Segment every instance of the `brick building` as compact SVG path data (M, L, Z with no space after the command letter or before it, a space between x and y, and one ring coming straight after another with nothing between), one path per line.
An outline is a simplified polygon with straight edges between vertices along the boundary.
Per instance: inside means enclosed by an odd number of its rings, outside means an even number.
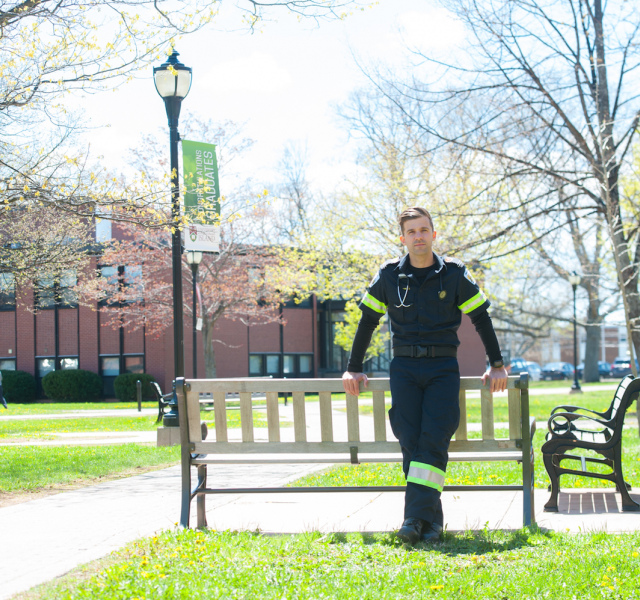
M169 325L160 337L148 335L144 329L132 330L105 326L105 308L96 303L92 306L78 305L73 290L77 280L77 273L67 271L58 278L40 282L37 295L30 289L16 290L11 274L0 273L0 369L19 369L33 374L39 383L48 372L58 369L84 369L100 374L104 383L103 393L107 397L113 397L113 381L118 374L126 372L145 372L153 375L165 391L170 389L173 376L173 328ZM272 376L277 377L340 377L347 364L347 352L333 343L333 331L336 323L344 319L344 301L319 302L313 296L301 303L288 303L281 309L286 324L271 323L248 326L239 321L220 319L216 325L214 346L218 377ZM459 354L462 375L479 375L484 371L486 359L482 344L468 318L464 316L459 334L462 343ZM185 373L188 378L193 375L193 334L191 317L186 317L184 325ZM365 367L374 373L383 374L388 372L389 350L386 355L370 361ZM204 378L204 356L202 336L198 334L197 362L199 376ZM184 291L185 305L192 305L191 289L188 285ZM96 231L98 242L111 237L110 226L108 233ZM120 267L125 276L129 267Z

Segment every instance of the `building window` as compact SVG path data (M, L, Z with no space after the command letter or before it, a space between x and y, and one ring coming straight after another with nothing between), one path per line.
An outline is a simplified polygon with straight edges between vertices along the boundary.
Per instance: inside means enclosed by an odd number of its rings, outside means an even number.
M291 378L300 377L306 377L311 375L313 371L313 355L309 354L286 354L282 356L282 372L280 371L281 357L279 354L251 354L249 358L249 376L268 376L277 377L282 376Z
M1 370L10 371L15 371L16 369L16 359L14 358L2 358L4 359L0 359L0 372Z
M117 377L120 373L120 360L118 356L110 356L106 357L102 356L101 359L101 372L103 377Z
M249 358L249 372L250 376L265 376L280 377L280 355L276 354L252 354Z
M36 281L36 303L38 308L43 309L50 309L56 306L64 308L73 308L77 307L77 296L73 288L77 285L77 275L74 269L62 271L58 277L48 276L40 278Z
M124 360L125 362L125 373L144 373L144 357L141 355L137 355L135 356L125 356Z
M287 301L284 305L285 308L302 309L312 309L312 297L308 296L301 300L295 296L293 298Z
M263 359L262 355L250 355L249 360L249 372L250 376L261 376L263 369Z
M142 265L124 266L124 284L128 289L127 294L128 302L141 302L143 298L142 269Z
M107 284L102 292L103 295L99 303L102 306L114 304L111 300L119 290L126 290L126 302L138 302L143 300L142 266L138 265L121 267L107 266L100 267L100 271L101 277L105 279Z
M15 310L16 303L15 296L15 278L13 274L9 273L0 273L0 310Z
M60 363L59 368L62 370L75 370L79 368L79 362L77 357L67 357L63 358L59 358L59 362Z
M55 371L55 359L52 357L48 358L38 358L36 362L37 362L37 370L38 378L41 379L46 375L51 372Z

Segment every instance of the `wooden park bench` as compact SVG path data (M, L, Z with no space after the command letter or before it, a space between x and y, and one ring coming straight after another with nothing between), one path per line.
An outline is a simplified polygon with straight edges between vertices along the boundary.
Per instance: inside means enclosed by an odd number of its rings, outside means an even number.
M615 483L617 491L621 494L623 511L639 511L640 506L630 498L628 491L631 487L624 481L621 462L622 436L625 414L632 402L637 398L640 391L640 379L635 379L630 375L622 379L607 410L602 412L574 406L564 405L554 408L548 421L548 431L545 442L542 447L543 460L551 482L551 496L543 510L550 512L558 512L559 475L569 474L607 480ZM587 469L588 464L604 465L612 470L608 474ZM579 469L562 467L563 460L577 461L581 464ZM585 455L585 451L600 455L601 458Z
M346 395L346 429L341 437L332 408L332 394L344 394L341 379L255 379L187 380L180 378L176 381L179 427L158 428L158 445L181 444L182 495L180 526L189 527L191 501L197 496L197 527L206 527L205 494L234 494L276 492L289 493L316 491L404 491L406 486L234 488L212 487L207 486L207 468L209 464L326 463L402 462L398 440L388 439L386 399L389 391L389 379L370 379L367 390L372 392L373 431L370 439L362 439L359 406L371 400ZM479 378L462 378L460 396L461 421L450 447L449 461L516 461L522 464L522 483L518 485L461 485L445 486L445 491L520 490L523 496L523 523L528 526L535 522L533 497L534 461L531 441L535 428L535 420L529 416L528 375L508 378L508 438L497 438L492 394ZM200 414L201 396L205 394L213 396L215 427L204 440ZM227 426L227 394L238 394L241 429L232 429ZM266 404L267 428L253 428L254 396L260 393ZM481 439L469 439L468 411L474 404L481 409ZM288 392L292 397L293 423L281 423L277 395ZM320 414L317 432L307 428L311 402L305 400L305 394L316 394L320 397L313 409ZM192 488L192 469L197 470L197 482ZM472 391L479 391L479 399L473 398Z

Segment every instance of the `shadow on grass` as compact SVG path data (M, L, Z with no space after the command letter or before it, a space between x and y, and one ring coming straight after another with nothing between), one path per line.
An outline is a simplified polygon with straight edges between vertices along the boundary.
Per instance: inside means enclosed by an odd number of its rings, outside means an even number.
M408 551L432 551L451 556L474 555L480 555L514 550L520 548L540 545L545 540L551 540L554 532L547 532L535 527L513 531L485 529L481 531L471 531L455 533L445 532L442 541L435 543L418 543L415 547L405 546ZM392 546L403 546L401 542L395 538L395 533L367 533L357 532L349 533L339 532L322 535L316 532L315 534L306 534L318 536L318 539L330 544L347 544L358 542L364 545L371 545L378 544Z

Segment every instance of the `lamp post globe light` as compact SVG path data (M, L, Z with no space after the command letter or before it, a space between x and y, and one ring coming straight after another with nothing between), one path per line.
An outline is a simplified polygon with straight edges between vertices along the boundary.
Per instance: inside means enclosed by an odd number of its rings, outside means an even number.
M192 273L192 326L193 342L192 346L193 350L193 379L197 378L197 319L196 310L197 306L196 301L196 295L197 275L199 264L201 263L203 256L203 252L189 250L191 251L187 251L187 263L190 265Z
M182 252L180 226L180 209L178 163L178 144L179 140L178 125L181 103L188 94L191 86L192 70L181 63L178 59L178 53L174 48L166 62L160 66L153 68L154 81L157 92L164 99L170 134L170 163L172 207L171 211L172 229L172 273L173 295L174 349L174 378L184 377L183 303L181 269L181 258ZM177 399L174 392L172 411L164 416L163 421L164 426L178 426Z
M577 330L576 307L576 293L577 287L580 283L581 277L574 271L568 278L573 290L573 342L574 372L574 381L570 391L570 393L582 393L582 391L578 380L577 365Z

